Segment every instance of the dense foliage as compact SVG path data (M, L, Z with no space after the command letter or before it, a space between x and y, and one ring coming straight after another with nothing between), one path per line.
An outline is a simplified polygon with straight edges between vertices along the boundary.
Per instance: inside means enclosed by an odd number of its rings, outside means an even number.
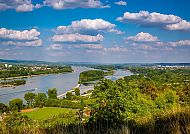
M80 89L79 88L75 88L74 91L75 91L75 95L80 96Z
M0 82L0 85L4 86L5 85L11 85L16 86L26 84L26 80L22 79L21 80L17 80L7 81Z
M139 71L135 71L140 75L134 75L125 77L124 79L120 79L115 81L108 80L104 80L97 84L94 89L92 97L97 99L96 104L92 106L93 115L91 118L95 121L105 121L111 123L115 123L131 125L130 122L137 128L136 124L144 125L147 123L155 129L159 124L154 123L162 123L157 119L161 119L163 117L169 121L170 116L177 121L178 115L181 111L181 109L189 109L190 103L189 99L190 93L190 77L188 69L181 70L172 70L168 69L164 70L144 68L138 68ZM189 110L185 116L184 120L188 125L190 115ZM174 115L167 115L169 111L172 111ZM187 124L187 128L186 132L190 132L190 129ZM167 122L170 123L175 123L173 122Z
M104 72L100 70L88 70L90 71L85 71L81 73L80 74L79 79L79 83L83 83L91 81L100 80L98 79L103 79L104 77Z
M31 66L25 65L27 66L21 65L14 65L13 67L9 68L7 68L0 70L0 78L16 77L23 76L38 75L43 74L47 74L60 73L71 72L73 71L71 67L69 66Z
M19 98L15 98L17 99L14 99L10 101L9 102L9 108L12 110L21 110L23 106L23 100Z
M48 94L49 98L54 99L58 98L57 97L57 89L55 88L51 89L48 89Z
M36 95L34 93L30 92L29 92L24 95L24 99L27 101L28 107L34 106L33 105L33 103Z

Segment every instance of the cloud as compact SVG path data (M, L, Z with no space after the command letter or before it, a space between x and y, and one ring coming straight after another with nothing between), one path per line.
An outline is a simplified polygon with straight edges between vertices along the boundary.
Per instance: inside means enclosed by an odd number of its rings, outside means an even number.
M127 52L129 50L127 48L118 46L113 46L115 47L105 48L104 47L104 51L107 52Z
M40 46L42 45L42 41L43 40L39 39L40 32L35 29L19 31L20 30L12 30L4 28L0 28L0 42L1 40L0 44L4 45L8 45L25 46Z
M53 36L52 39L54 42L63 42L78 43L82 43L80 42L89 43L98 43L103 40L104 37L103 36L99 34L95 36L88 35L84 35L76 33L77 34L71 34L55 35Z
M55 9L59 10L64 9L82 8L109 8L109 6L107 5L103 5L103 3L99 0L45 0L43 3L44 5L52 7Z
M16 9L17 12L26 12L33 11L33 9L37 9L42 7L41 6L40 4L36 4L35 6L31 4L22 4L24 5L19 5Z
M36 8L40 8L42 6L39 4L33 5L31 1L32 0L0 0L0 10L14 9L18 12L27 12L31 11Z
M173 15L169 15L165 14L157 13L156 12L150 13L147 11L140 11L139 13L135 13L125 12L123 16L124 17L119 17L115 20L122 22L133 22L141 25L142 26L154 26L161 27L168 30L177 30L190 31L190 23L177 16Z
M186 47L190 46L190 40L184 40L174 41L170 41L166 42L162 41L159 40L158 37L152 35L148 33L141 32L134 36L130 36L126 38L124 38L125 43L128 45L128 50L135 51L146 51L144 52L157 50L162 51L173 51L175 48L180 47Z
M62 50L63 48L62 44L54 44L50 45L47 49L48 50Z
M185 21L187 20L183 20L178 23L174 24L166 25L166 29L171 30L179 30L190 31L190 22Z
M35 47L43 45L42 44L42 40L38 39L39 40L27 41L22 42L24 41L2 41L0 44L3 45L9 45L22 46Z
M58 26L56 30L58 34L59 33L74 33L74 32L86 34L96 34L100 32L112 32L118 34L122 34L122 32L118 30L115 29L116 25L102 19L83 19L78 21L74 21L70 24L72 25L66 26Z
M169 42L167 43L168 45L173 47L182 46L190 46L190 40L181 40L179 41L173 42Z
M105 5L99 0L43 0L43 4L38 4L34 5L32 2L32 0L0 0L0 10L3 10L14 9L18 12L26 12L33 11L35 9L41 8L43 6L48 6L58 10L65 9L82 8L110 8L110 6L109 5Z
M186 46L190 46L190 40L181 40L177 41L173 41L167 42L163 42L159 41L161 42L156 42L156 44L155 45L159 47L165 46L172 47L177 47Z
M153 42L158 41L158 38L157 37L152 35L148 33L141 32L139 33L138 34L134 36L130 36L126 38L125 37L125 41L129 41L140 42Z
M4 28L0 28L0 39L8 39L23 40L34 40L39 39L40 32L35 29L27 30L20 31L18 30L11 30Z
M92 49L102 49L104 47L102 45L98 44L80 44L78 45L74 45L75 48L79 48Z
M172 15L168 15L157 13L156 12L150 13L147 11L141 11L138 13L132 13L126 12L123 17L118 17L117 20L123 22L128 20L129 21L130 21L143 24L170 24L177 23L181 21L181 18L177 16Z
M127 2L120 0L122 1L115 2L115 4L123 6L126 6L127 4Z
M107 31L113 33L120 35L120 34L124 34L125 32L115 29L111 29Z

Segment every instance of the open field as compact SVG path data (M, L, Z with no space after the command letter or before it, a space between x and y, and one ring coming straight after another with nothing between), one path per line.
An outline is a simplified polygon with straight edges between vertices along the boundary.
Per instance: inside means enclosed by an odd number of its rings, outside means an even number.
M40 108L30 112L24 113L22 113L22 115L26 115L30 118L34 120L46 120L54 116L59 116L57 115L63 114L67 116L68 115L75 115L76 111L76 110L64 108L47 107L46 107L42 108Z

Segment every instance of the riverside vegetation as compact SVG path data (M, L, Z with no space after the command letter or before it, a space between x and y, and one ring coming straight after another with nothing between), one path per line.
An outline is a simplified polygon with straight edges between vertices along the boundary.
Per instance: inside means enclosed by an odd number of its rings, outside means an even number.
M26 84L26 80L22 79L18 80L20 79L17 80L7 81L0 82L0 85L3 86L11 85L12 87L12 85L15 86Z
M82 84L87 83L93 81L100 80L104 78L104 76L111 75L115 72L111 70L110 70L106 72L105 72L101 70L87 70L89 71L85 71L81 73L80 73L79 78L79 82L80 84L84 83Z
M104 79L97 83L89 96L83 97L78 94L78 89L74 90L76 94L68 93L66 94L66 98L61 99L57 99L57 93L56 89L49 89L48 93L48 97L42 93L35 94L31 93L27 93L24 98L27 102L27 106L23 106L23 101L20 99L15 99L10 101L8 107L4 104L0 104L1 112L6 112L7 114L3 116L0 132L5 133L32 133L40 134L57 133L74 134L72 133L85 134L99 133L138 134L190 134L190 112L189 108L190 104L190 68L178 69L159 69L153 68L131 67L126 67L137 75L127 76L122 79L119 79L115 81ZM50 117L49 115L42 119L34 118L35 112L38 114L39 110L49 108L47 111L53 107L58 108L66 108L65 111L70 110L71 115L66 112L54 112L55 114ZM20 110L29 107L31 108L36 107L38 110L26 113L18 112Z
M71 67L72 66L66 66L44 65L21 65L15 64L10 66L12 67L5 67L4 64L0 64L0 79L2 79L0 83L0 86L17 86L21 85L26 84L26 80L23 78L26 78L30 76L33 76L45 74L51 74L64 73L68 73L73 71Z
M72 66L63 66L59 65L61 66L53 65L20 65L16 64L8 68L3 66L2 67L2 63L0 67L1 68L0 73L0 78L3 79L11 77L15 77L28 76L34 75L47 74L51 74L62 73L71 72L73 71L71 67Z

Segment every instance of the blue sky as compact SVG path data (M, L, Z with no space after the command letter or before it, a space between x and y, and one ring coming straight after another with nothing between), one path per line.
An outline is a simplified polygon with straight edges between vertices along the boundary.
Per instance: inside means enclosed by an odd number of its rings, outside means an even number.
M0 58L7 59L37 60L54 61L67 61L90 62L113 63L134 63L138 62L142 63L163 62L190 62L190 1L188 0L103 0L5 0L0 0Z

